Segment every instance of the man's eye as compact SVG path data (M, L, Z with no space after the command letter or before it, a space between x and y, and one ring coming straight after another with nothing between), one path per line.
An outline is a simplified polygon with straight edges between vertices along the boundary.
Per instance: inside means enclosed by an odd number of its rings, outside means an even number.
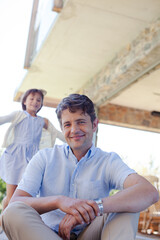
M70 124L65 124L64 127L65 128L70 126Z
M84 124L86 122L84 121L79 121L79 124Z

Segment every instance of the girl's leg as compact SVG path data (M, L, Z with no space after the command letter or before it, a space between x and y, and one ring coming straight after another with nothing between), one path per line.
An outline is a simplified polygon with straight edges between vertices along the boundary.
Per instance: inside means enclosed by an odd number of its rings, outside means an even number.
M3 199L2 204L2 210L3 210L7 207L10 200L13 194L17 187L17 185L7 184L6 185L6 197Z
M2 211L7 207L10 200L14 192L17 187L17 185L7 184L6 185L6 197L3 199L2 204ZM2 225L2 219L1 218L2 218L0 214L0 226ZM0 232L1 232L1 228L0 227Z

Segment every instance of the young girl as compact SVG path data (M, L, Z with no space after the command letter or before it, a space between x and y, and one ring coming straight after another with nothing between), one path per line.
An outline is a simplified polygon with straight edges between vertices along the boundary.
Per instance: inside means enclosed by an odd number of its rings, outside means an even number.
M50 132L52 146L55 144L56 137L65 142L64 138L61 132L56 129L51 123L50 121L37 115L37 112L41 109L43 105L44 91L37 89L30 89L23 95L22 102L22 107L23 111L18 111L14 112L9 115L0 118L0 124L3 124L7 122L12 122L5 136L3 145L6 149L3 154L0 160L0 176L6 183L6 188L7 192L6 196L3 200L3 209L5 209L9 202L17 186L28 163L32 157L39 149L40 141L42 133L42 129L44 128Z

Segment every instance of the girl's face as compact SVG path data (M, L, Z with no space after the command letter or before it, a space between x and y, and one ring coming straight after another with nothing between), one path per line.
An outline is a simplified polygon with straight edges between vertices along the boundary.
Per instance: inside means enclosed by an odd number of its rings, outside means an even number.
M38 93L32 93L28 95L25 102L24 103L25 107L26 105L26 111L32 115L35 116L39 109L41 108L42 104L42 98L40 94Z

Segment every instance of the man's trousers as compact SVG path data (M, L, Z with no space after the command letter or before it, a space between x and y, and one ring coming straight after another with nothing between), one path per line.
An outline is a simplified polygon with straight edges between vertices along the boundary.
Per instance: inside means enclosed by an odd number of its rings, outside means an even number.
M7 207L3 213L2 218L2 226L9 240L58 240L62 239L42 221L41 217L38 212L29 206L22 202L14 202ZM82 231L78 237L71 235L71 240L129 240L133 240L136 238L137 226L138 228L139 213L114 213L110 214L105 214L102 216L96 217L94 221L90 224Z

